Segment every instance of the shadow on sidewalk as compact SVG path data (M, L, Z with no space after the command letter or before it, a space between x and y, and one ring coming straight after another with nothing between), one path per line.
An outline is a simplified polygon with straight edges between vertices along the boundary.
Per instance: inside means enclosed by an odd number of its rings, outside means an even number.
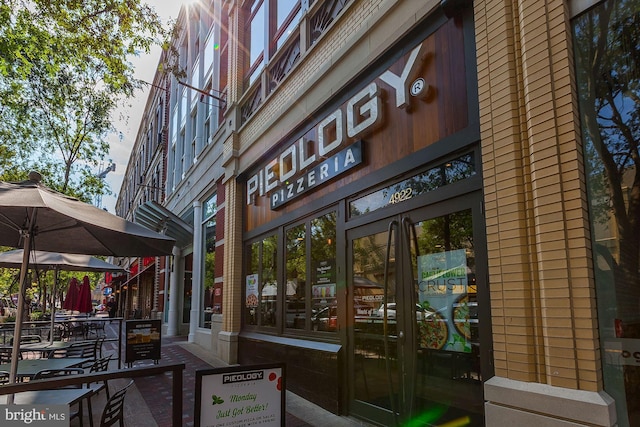
M127 392L125 400L125 422L127 426L144 427L172 427L172 382L171 373L135 379L134 384ZM188 344L185 337L163 337L161 347L161 363L185 363L183 374L183 394L179 397L183 399L183 405L182 426L189 427L194 425L195 391L196 370L227 366L220 362L217 366L200 358L186 348L191 347L206 358L206 351L192 344ZM92 398L92 405L94 426L99 426L101 414L106 402L106 393L102 392ZM118 346L116 341L108 341L103 344L103 355L113 354L110 369L117 369L117 354ZM285 422L288 427L314 426L287 412ZM129 383L128 379L109 380L109 388L112 393ZM113 324L107 324L106 331L109 336L117 336L117 326ZM133 367L153 366L153 360L134 361ZM88 426L89 422L85 406L85 414L83 425ZM75 420L71 426L80 425ZM123 362L125 355L121 354Z

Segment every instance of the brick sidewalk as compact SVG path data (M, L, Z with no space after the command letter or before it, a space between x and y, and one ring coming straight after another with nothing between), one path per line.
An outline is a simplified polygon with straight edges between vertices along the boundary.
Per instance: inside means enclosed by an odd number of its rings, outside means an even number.
M194 425L195 393L195 387L196 371L202 369L210 369L215 367L196 356L181 345L186 343L186 337L162 337L161 353L162 362L169 363L185 363L183 374L183 409L182 426L190 427ZM135 379L135 385L141 394L158 426L163 427L171 427L172 394L171 390L172 382L171 375L167 374ZM285 421L287 427L300 427L311 425L292 415L287 412ZM106 352L117 352L117 342L107 342L104 347ZM133 362L136 367L153 365L153 360ZM116 325L107 325L112 327L112 334L117 335Z

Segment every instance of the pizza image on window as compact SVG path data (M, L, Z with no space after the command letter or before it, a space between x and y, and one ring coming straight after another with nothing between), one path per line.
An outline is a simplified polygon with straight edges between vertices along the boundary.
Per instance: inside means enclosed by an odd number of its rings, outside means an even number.
M470 309L469 298L467 294L464 294L460 297L459 297L453 305L453 309L452 316L455 328L458 332L468 340L471 339L470 320Z
M423 321L418 322L419 332L419 343L422 348L434 349L439 350L444 348L447 344L449 333L449 329L445 318L438 313L434 313L427 316Z
M258 298L256 294L248 294L246 298L246 306L249 307L257 307L258 305Z

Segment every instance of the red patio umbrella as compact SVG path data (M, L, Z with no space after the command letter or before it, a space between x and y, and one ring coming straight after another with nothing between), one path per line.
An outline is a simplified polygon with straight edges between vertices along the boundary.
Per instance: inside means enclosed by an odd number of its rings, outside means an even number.
M78 283L77 279L75 277L70 280L68 289L63 304L63 308L66 310L75 310L77 303L78 296L79 292Z
M81 313L91 313L93 308L92 304L90 284L89 278L85 275L83 279L83 283L80 285L78 297L76 303L75 309Z

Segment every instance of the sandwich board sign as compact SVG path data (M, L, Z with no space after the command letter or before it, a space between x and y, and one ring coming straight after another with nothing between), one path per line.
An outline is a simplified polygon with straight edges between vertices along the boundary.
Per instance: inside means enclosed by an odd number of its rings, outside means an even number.
M263 364L228 367L196 371L196 384L194 420L196 427L264 426L285 427L285 364Z
M152 359L156 365L161 357L161 325L160 320L156 319L152 320L146 319L144 320L127 320L125 326L126 336L125 363L130 367L134 361L141 360Z

